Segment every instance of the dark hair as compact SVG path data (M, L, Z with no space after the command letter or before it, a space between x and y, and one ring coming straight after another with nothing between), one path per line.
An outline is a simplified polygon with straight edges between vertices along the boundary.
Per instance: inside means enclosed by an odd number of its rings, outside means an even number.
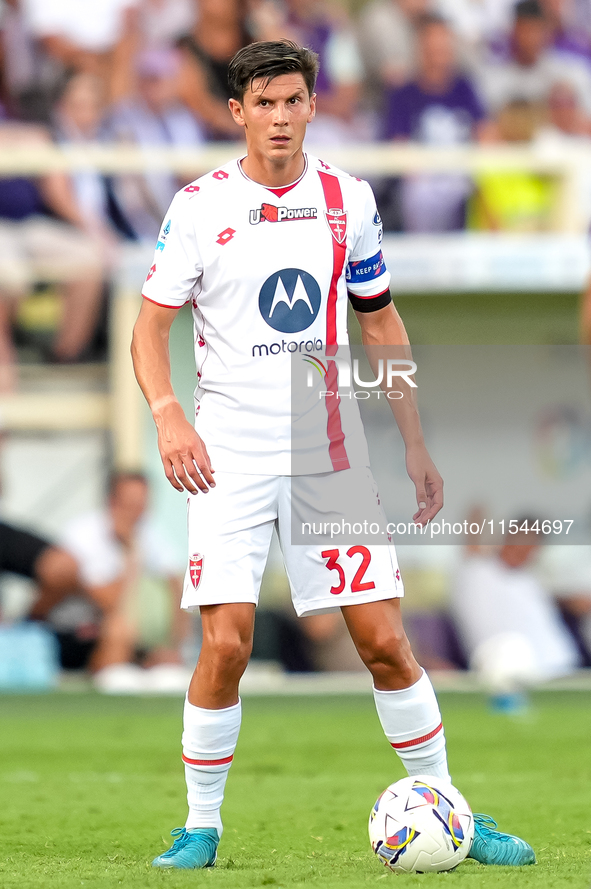
M115 494L116 490L120 483L124 483L128 481L134 481L142 483L146 486L149 486L148 478L146 474L140 471L126 470L115 470L108 474L107 483L107 493L110 498Z
M228 72L228 80L231 96L241 103L246 91L255 79L263 79L266 85L277 76L293 72L302 73L309 95L313 94L319 67L318 55L310 49L304 48L291 41L282 40L280 41L264 41L252 43L238 51L229 63Z
M514 6L514 15L515 19L532 19L543 20L545 16L544 10L539 0L521 0Z

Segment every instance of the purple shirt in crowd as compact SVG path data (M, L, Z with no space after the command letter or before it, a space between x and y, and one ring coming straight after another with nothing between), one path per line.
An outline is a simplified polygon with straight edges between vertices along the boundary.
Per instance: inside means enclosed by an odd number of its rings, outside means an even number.
M470 82L461 75L455 78L444 92L437 94L425 92L417 82L411 82L401 87L389 91L386 95L385 110L383 122L383 134L386 139L401 138L437 145L450 145L468 141L473 137L475 125L485 117L485 111Z
M0 219L6 219L12 221L20 221L30 216L45 213L43 203L38 187L33 180L20 177L5 178L0 176ZM4 106L0 102L0 122L9 122L10 118Z

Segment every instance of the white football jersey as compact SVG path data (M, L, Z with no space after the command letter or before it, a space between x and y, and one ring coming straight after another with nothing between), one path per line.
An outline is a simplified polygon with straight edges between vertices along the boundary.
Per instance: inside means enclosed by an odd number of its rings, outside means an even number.
M177 193L164 220L142 296L162 306L178 308L190 300L193 308L197 373L196 428L205 443L215 470L276 475L291 475L291 368L294 357L329 355L348 343L347 324L348 290L355 308L378 309L389 302L389 276L381 254L382 226L370 185L308 155L304 171L295 184L274 190L247 178L238 159L200 178ZM338 399L326 399L322 445L307 469L308 473L344 469L367 462L367 449L352 446L354 421L346 419ZM336 383L336 364L329 361L326 390Z

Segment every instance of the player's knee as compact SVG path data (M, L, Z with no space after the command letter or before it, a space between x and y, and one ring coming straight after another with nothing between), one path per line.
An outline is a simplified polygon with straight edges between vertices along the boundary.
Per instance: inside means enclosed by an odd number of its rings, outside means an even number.
M390 630L389 632L379 636L367 643L359 653L362 659L374 677L383 679L386 675L390 676L395 675L402 686L412 683L416 668L416 663L407 637L403 630L398 631Z
M246 668L252 649L252 640L243 638L238 634L219 634L209 641L208 653L211 660L220 672L237 670Z

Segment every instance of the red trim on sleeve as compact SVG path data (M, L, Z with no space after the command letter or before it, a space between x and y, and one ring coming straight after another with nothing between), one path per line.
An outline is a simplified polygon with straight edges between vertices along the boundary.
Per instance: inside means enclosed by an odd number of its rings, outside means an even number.
M338 376L336 363L329 360L327 373L325 378L327 390L334 394L325 397L328 416L327 423L327 433L329 440L329 453L333 469L337 471L351 468L344 443L345 436L342 429L340 414L340 400L338 396ZM346 242L339 244L331 232L331 238L333 249L333 268L327 304L326 356L335 355L338 347L336 329L338 285L343 269L346 256ZM318 171L324 194L327 210L343 209L342 192L338 178L333 175Z
M161 307L173 309L178 310L183 306L173 306L165 304L160 303L154 300L142 293L142 298L143 298L152 303ZM185 305L187 301L184 302L183 305Z
M352 291L348 291L349 295L353 296L356 299L378 299L390 293L390 289L389 288L377 294L363 295L356 294Z

